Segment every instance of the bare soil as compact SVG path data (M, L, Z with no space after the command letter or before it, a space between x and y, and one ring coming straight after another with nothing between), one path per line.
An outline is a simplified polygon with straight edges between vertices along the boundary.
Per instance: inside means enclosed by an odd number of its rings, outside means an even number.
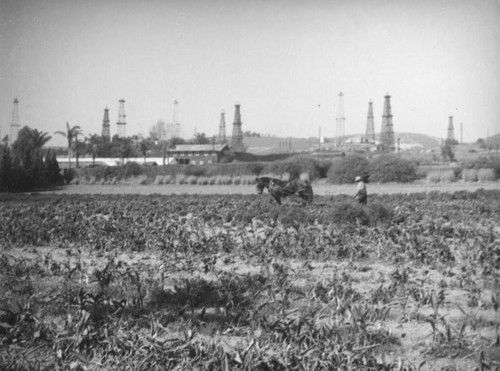
M64 194L161 194L165 195L172 194L255 194L255 185L187 185L167 184L163 185L155 184L148 184L144 185L138 184L132 180L120 184L108 184L100 185L96 184L92 185L86 184L73 184L54 190L48 191L48 193ZM429 183L424 180L410 183L371 183L367 184L368 194L393 194L400 193L405 194L427 192L445 192L468 191L472 192L478 189L495 190L500 190L500 182L462 182L440 183ZM344 184L340 185L330 184L323 179L312 183L314 194L324 196L355 193L355 185L348 185Z

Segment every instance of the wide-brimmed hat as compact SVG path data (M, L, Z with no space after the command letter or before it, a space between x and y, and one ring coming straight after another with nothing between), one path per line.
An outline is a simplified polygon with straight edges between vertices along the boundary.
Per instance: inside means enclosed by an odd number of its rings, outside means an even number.
M356 176L355 181L356 182L358 182L362 180L363 179L359 176Z

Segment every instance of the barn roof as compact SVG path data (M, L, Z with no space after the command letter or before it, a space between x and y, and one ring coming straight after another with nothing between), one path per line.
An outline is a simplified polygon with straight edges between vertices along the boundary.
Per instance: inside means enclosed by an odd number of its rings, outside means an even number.
M175 150L173 151L179 152L181 151L192 152L215 151L220 152L226 148L228 148L228 144L178 144L180 145L175 145Z

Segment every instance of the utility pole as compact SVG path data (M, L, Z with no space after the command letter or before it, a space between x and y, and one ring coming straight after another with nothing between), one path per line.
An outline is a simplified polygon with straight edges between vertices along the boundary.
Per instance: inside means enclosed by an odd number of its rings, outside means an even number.
M344 96L342 92L340 92L339 95L338 106L336 122L337 130L337 144L338 148L341 148L344 143L345 139L345 124L344 105L343 96Z
M319 136L318 140L319 138L318 145L318 150L321 151L321 126L319 126Z

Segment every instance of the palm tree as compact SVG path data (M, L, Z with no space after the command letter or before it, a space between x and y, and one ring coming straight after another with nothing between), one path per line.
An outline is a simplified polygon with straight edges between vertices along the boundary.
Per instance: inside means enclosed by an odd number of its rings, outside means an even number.
M142 138L138 144L139 149L144 158L144 165L146 162L147 154L150 150L152 146L153 142L148 138Z
M52 137L48 135L48 133L40 131L36 129L32 129L30 135L31 133L31 139L34 147L37 148L42 148Z
M64 136L67 138L68 148L68 158L69 168L71 168L71 156L73 144L75 142L77 142L78 135L83 133L80 127L81 126L76 126L70 127L68 122L66 122L66 128L67 128L66 132L58 131L55 132L55 134L59 134ZM78 166L78 155L77 157L77 168Z
M95 160L97 153L99 150L102 143L102 140L100 136L96 134L94 134L89 137L84 139L87 145L86 148L87 153L90 153L92 157L93 161L93 165L95 165Z

